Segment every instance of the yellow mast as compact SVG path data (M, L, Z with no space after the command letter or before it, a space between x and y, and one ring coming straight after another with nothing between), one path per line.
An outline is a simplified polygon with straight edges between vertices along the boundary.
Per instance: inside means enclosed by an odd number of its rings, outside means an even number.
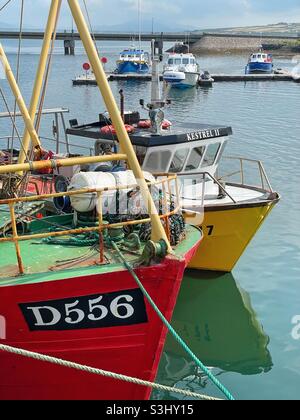
M29 109L29 113L31 121L34 122L40 95L43 83L44 76L46 68L48 56L52 38L54 31L56 23L62 0L52 0L51 3L44 39L38 67L31 101ZM25 162L29 148L31 134L26 126L23 136L23 147L20 152L18 163L21 164Z
M0 175L3 174L22 172L38 171L44 169L51 169L63 167L70 167L76 165L81 165L104 162L126 160L126 155L122 154L114 154L112 155L97 156L87 157L80 157L63 159L49 160L47 161L43 160L20 164L2 165L0 167Z
M69 5L76 25L90 62L99 88L111 118L114 127L117 133L118 139L122 149L122 152L126 153L129 164L141 189L141 192L146 203L148 203L148 208L152 223L152 240L157 241L164 239L168 245L170 253L172 250L156 209L154 202L150 193L141 168L124 125L122 118L109 84L87 25L79 4L78 0L68 0Z
M39 138L37 134L25 103L17 83L9 63L6 55L0 42L0 58L3 65L4 71L9 84L14 95L21 113L23 117L26 128L33 143L35 148L39 148L41 147Z

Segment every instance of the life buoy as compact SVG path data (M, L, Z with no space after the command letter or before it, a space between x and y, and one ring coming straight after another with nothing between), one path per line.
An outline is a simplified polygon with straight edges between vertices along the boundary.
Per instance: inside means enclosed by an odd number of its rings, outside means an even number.
M107 125L109 126L102 127L100 131L103 134L107 135L111 134L112 135L116 135L117 133L115 129L112 125ZM133 126L131 125L127 125L126 123L125 128L127 132L127 133L132 134L134 131L135 130Z
M149 120L141 120L138 124L138 128L145 129L150 129L151 127L151 121Z
M141 120L138 124L138 128L145 129L150 129L151 127L151 121L149 120ZM165 130L169 129L172 125L172 123L170 121L166 120L164 120L162 124L162 129Z
M165 119L162 125L162 129L166 130L170 128L172 125L172 123L170 121L166 120Z
M35 160L41 161L45 161L52 160L53 159L55 155L54 152L50 151L42 150L40 156L36 159ZM39 169L38 172L40 174L44 174L48 175L53 173L53 169L51 168L46 168L44 169Z

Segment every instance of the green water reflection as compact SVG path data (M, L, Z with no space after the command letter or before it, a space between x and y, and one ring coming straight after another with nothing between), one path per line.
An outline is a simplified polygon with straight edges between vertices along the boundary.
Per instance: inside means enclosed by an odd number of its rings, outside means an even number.
M210 367L215 374L219 376L227 372L233 372L243 375L256 375L270 371L273 366L272 358L268 348L269 338L256 315L251 303L249 294L238 285L232 274L224 274L208 272L187 271L175 310L172 325L206 366ZM168 336L161 362L157 382L195 391L203 390L208 382L207 378L190 359L172 337ZM176 398L176 395L154 393L152 398Z

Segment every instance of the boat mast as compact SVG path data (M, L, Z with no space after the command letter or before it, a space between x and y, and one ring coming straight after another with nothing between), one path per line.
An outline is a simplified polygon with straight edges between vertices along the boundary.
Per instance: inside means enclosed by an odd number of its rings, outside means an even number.
M44 76L46 71L47 61L53 34L54 32L58 14L61 6L62 0L52 0L51 3L48 19L44 37L43 44L36 76L33 92L29 109L29 113L31 121L34 121L37 110L40 95L43 83ZM27 154L29 150L30 142L30 133L26 126L23 136L23 148L21 149L18 161L19 164L23 164L27 158Z
M151 104L155 106L159 103L159 108L161 105L161 101L162 103L161 96L160 83L159 64L160 62L159 57L156 50L155 40L153 38L152 43L152 48L151 46L152 55L152 72L151 93Z
M172 249L160 219L152 197L150 193L142 170L139 163L128 134L126 131L120 112L110 87L103 68L92 39L80 6L78 0L68 0L69 5L76 25L90 62L99 88L110 116L118 138L121 148L121 152L127 155L128 162L135 176L146 204L147 202L152 224L152 240L156 242L162 239L167 243L170 254Z

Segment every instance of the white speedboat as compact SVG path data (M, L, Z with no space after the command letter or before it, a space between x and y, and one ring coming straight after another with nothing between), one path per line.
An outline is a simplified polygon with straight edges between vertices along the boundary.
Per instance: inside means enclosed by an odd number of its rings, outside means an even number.
M182 89L191 88L196 86L199 80L199 66L196 60L194 55L190 53L186 54L178 54L170 54L164 68L163 78L165 82L169 84L173 87Z

